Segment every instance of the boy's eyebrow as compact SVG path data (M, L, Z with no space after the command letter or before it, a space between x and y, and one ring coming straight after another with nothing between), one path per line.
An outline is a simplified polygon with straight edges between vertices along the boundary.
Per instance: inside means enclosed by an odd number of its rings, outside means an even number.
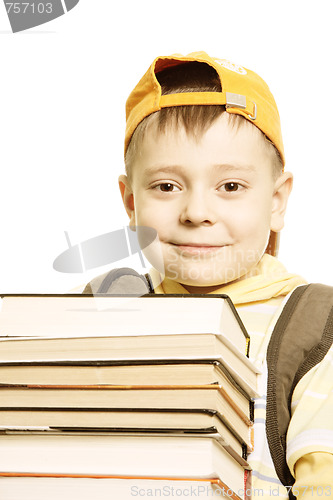
M161 165L145 169L144 176L149 176L153 174L160 173L188 173L188 170L179 165ZM257 169L253 165L241 164L215 164L212 168L217 171L222 170L227 172L232 171L249 172L253 172Z
M255 166L246 164L238 164L234 163L236 164L222 164L214 165L214 169L218 170L229 171L236 171L253 172L256 170Z
M145 168L144 175L150 176L149 175L162 172L171 173L175 172L175 173L183 170L181 166L175 165L162 165L158 166L154 166L149 168Z

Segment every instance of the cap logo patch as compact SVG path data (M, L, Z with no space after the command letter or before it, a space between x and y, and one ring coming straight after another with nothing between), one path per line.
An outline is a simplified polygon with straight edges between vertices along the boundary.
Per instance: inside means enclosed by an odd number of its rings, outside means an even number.
M237 73L243 75L247 74L247 71L242 67L234 63L224 59L214 59L215 61L216 62L225 68L229 70Z

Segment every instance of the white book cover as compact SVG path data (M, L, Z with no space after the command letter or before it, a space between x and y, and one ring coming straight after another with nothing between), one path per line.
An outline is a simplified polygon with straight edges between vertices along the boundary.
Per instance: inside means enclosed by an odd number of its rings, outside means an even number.
M167 335L212 333L220 335L229 340L231 344L245 354L247 350L248 334L228 296L217 297L212 295L188 296L153 295L149 297L101 296L74 295L3 295L0 315L0 337L37 337L130 336Z

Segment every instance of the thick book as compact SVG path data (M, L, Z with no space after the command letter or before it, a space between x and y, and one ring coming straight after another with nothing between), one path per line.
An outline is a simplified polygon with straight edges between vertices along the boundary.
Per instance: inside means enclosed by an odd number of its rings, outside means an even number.
M248 462L235 460L215 438L171 436L141 436L95 435L55 434L45 433L40 435L18 434L0 436L0 469L2 473L25 474L45 474L90 475L123 477L179 479L184 478L200 480L217 479L225 483L236 495L244 489L244 481L247 476Z
M85 336L127 336L193 334L211 333L222 336L243 354L248 354L249 337L229 297L225 295L165 295L155 294L139 297L124 296L67 294L69 295L2 295L0 319L0 336L66 337Z
M27 432L70 431L85 434L89 432L112 433L133 433L145 435L158 433L163 434L174 434L210 436L214 435L232 455L236 454L246 459L249 451L253 451L252 433L248 434L249 438L246 442L228 422L223 415L214 410L166 409L126 409L120 410L88 408L83 409L75 408L56 408L51 409L39 408L30 409L20 408L6 408L0 410L0 434Z
M244 412L248 412L250 396L236 381L225 367L220 362L214 361L162 362L149 363L145 364L112 365L92 361L87 363L79 362L68 364L64 362L34 363L26 363L7 365L0 365L0 384L33 385L119 385L138 385L147 386L156 385L179 386L217 384L222 386L227 394Z
M149 364L161 364L180 363L184 365L190 363L216 362L221 366L225 367L236 382L252 397L257 397L257 376L259 371L249 359L231 344L227 344L223 335L207 334L161 335L113 337L53 338L30 338L0 337L0 370L7 366L36 366L46 364L54 365L83 366L105 366L118 365L120 373L120 365L124 366L123 370L129 374L125 377L131 378L130 372L138 375L140 368L134 366Z
M245 471L244 486L236 493L228 486L228 480L210 479L171 478L131 477L121 478L109 475L80 474L38 474L0 473L0 498L4 500L108 500L132 500L136 498L147 498L157 500L168 497L187 500L191 498L222 498L226 500L250 500L251 493L250 478L250 471ZM247 487L246 475L249 479Z
M122 410L127 408L134 409L167 409L180 410L184 409L205 410L216 410L224 419L230 428L235 430L245 443L250 443L250 427L252 423L250 416L250 404L245 412L231 399L222 386L215 384L196 386L116 386L103 385L95 386L17 385L0 384L0 411L5 408L28 409L32 411L37 408L41 408L50 410L54 408L90 408Z

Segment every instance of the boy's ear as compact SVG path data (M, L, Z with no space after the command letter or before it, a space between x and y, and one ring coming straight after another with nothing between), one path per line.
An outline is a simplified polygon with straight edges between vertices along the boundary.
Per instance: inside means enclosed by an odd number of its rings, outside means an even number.
M292 189L293 183L293 175L289 172L284 172L276 181L274 186L273 199L272 209L271 224L271 230L277 232L281 231L284 226L284 218L290 193Z
M135 216L134 197L132 188L128 178L126 175L120 175L118 181L120 190L124 206L129 217L130 221L129 226L135 226L136 224Z

